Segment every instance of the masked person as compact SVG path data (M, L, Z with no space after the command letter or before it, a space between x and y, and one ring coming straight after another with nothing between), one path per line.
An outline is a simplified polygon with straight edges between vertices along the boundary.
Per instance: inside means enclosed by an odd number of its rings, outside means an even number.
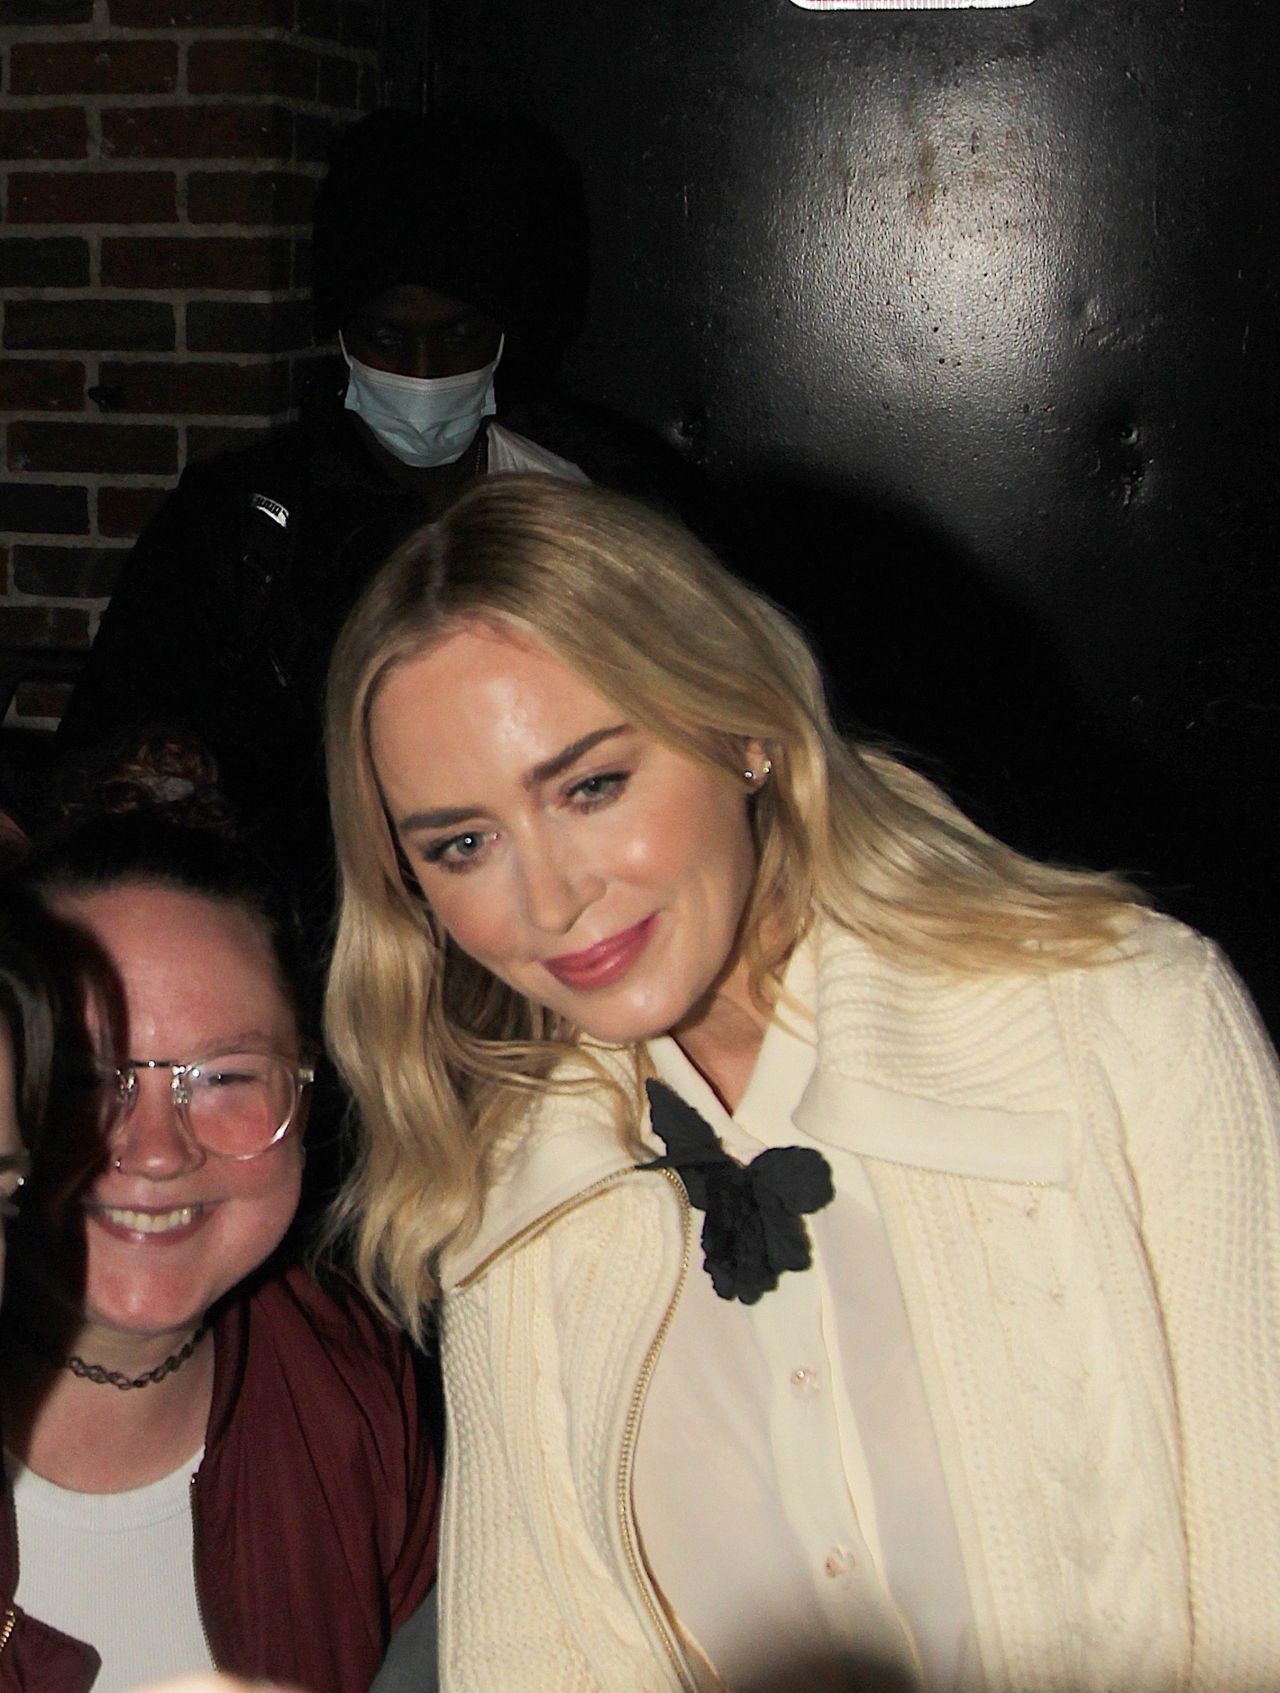
M294 881L310 931L318 935L327 916L330 850L319 743L320 700L331 647L344 617L377 565L406 532L441 513L477 476L518 469L582 480L581 470L503 422L508 402L534 412L581 314L584 227L573 170L543 134L522 122L378 112L353 126L338 143L317 199L313 251L313 295L318 336L339 341L342 381L312 396L301 420L250 447L189 468L130 556L62 726L63 743L81 749L125 738L141 727L163 725L207 745L238 815L256 820L262 849Z

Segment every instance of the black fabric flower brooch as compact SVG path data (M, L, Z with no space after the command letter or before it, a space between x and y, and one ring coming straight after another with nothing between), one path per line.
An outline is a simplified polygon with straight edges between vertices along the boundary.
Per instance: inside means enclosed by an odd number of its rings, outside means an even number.
M706 1214L701 1236L705 1266L718 1296L751 1305L776 1286L783 1271L807 1269L812 1262L811 1245L803 1215L821 1209L835 1197L831 1171L826 1159L814 1149L795 1147L766 1149L744 1166L724 1151L710 1124L667 1085L651 1080L645 1083L654 1130L667 1148L666 1155L640 1167L647 1169L671 1169L680 1176L692 1205Z

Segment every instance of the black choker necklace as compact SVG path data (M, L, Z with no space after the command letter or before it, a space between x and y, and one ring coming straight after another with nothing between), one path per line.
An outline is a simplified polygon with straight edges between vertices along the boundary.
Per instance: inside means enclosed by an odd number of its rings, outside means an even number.
M76 1354L66 1355L59 1353L12 1313L5 1313L5 1320L29 1351L60 1368L65 1368L79 1378L98 1385L110 1385L121 1391L140 1389L163 1380L178 1370L189 1360L207 1331L207 1320L203 1321L185 1344L152 1369L133 1377L98 1364L88 1362Z

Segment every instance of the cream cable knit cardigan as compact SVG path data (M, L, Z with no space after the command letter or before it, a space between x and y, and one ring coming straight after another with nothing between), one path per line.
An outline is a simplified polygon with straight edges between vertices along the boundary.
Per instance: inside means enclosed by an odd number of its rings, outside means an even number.
M854 1149L865 1158L895 1254L956 1517L988 1688L1049 1693L1185 1689L1245 1693L1280 1687L1280 1091L1272 1054L1237 983L1207 942L1166 919L1143 919L1121 962L1058 974L952 978L897 967L832 928L820 936L817 1072L794 1120L817 1138ZM705 1686L645 1570L631 1510L629 1464L645 1389L695 1232L678 1182L632 1169L590 1095L559 1095L536 1109L487 1211L480 1239L446 1264L442 1344L451 1423L442 1559L442 1678L446 1693L634 1693ZM687 1274L704 1274L695 1243Z

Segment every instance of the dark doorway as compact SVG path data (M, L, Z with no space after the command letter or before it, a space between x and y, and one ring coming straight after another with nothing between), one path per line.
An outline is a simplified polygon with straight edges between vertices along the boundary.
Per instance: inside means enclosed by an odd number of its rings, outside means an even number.
M592 309L564 377L578 398L625 415L679 451L715 491L733 560L798 612L820 639L849 715L912 745L998 830L1039 850L1136 871L1164 903L1225 940L1273 1017L1280 1011L1273 887L1280 847L1274 777L1280 739L1276 298L1280 275L1280 206L1269 184L1280 119L1269 80L1280 24L1267 0L1172 6L1165 0L1044 0L1013 10L817 13L773 0L430 0L416 21L429 97L519 108L545 121L583 171L592 227Z

